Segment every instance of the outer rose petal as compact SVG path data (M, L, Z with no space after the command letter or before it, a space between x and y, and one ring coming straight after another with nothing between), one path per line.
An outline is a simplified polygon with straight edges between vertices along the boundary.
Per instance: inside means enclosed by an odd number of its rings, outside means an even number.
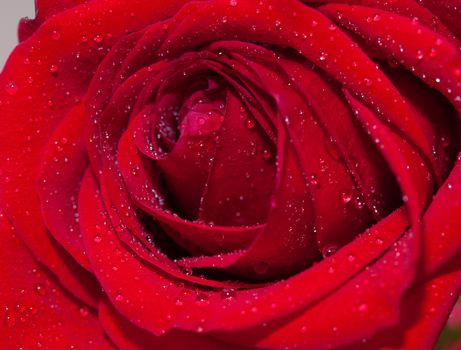
M223 342L206 335L193 332L188 332L177 330L172 330L161 336L157 336L131 323L112 306L109 301L106 300L101 303L99 310L99 317L105 330L110 337L120 348L128 350L164 349L173 350L193 349L208 350L244 350L249 348Z
M56 129L44 150L43 160L39 175L39 183L37 191L40 199L43 220L53 236L81 266L91 271L79 227L77 205L80 182L88 165L88 161L84 139L84 129L86 125L86 116L84 107L80 104L70 111L61 123Z
M25 40L35 32L40 26L44 22L50 17L78 5L88 2L92 0L35 0L36 15L35 19L24 18L20 21L18 29L18 34L20 42L21 41Z
M53 275L36 261L16 234L13 228L7 221L5 217L0 212L0 244L2 251L0 255L0 280L3 286L0 290L0 302L3 314L3 319L0 325L0 349L35 349L41 347L48 349L61 349L73 347L80 349L113 349L110 341L106 338L97 318L94 313L63 290Z
M461 22L459 19L459 14L461 11L461 0L422 0L421 3L443 20L443 21L451 30L454 33L459 37L461 37Z
M173 14L187 1L177 0L163 4L138 0L130 2L130 9L133 16L126 16L126 1L93 0L89 3L58 14L47 20L29 40L25 41L14 50L0 76L0 170L0 196L5 215L12 221L22 239L31 250L46 266L50 267L64 285L81 299L96 306L97 293L86 285L90 285L94 289L95 281L89 282L94 277L81 267L60 247L50 237L43 223L39 201L36 195L36 179L41 160L42 152L56 126L86 91L95 70L113 43L107 36L116 39L129 31L134 31ZM56 65L58 71L54 73L50 71L51 65ZM54 31L59 33L59 38L53 35ZM94 22L96 13L99 21ZM105 11L110 4L111 11ZM74 20L78 11L78 21ZM100 36L104 41L98 43ZM88 42L81 40L86 37Z
M461 291L461 273L459 266L461 262L461 258L457 257L436 274L423 283L414 286L407 294L403 300L401 313L402 317L399 324L380 333L375 337L368 339L365 343L352 345L346 349L350 350L373 350L378 349L387 350L395 350L399 349L412 350L428 350L433 349L435 343Z

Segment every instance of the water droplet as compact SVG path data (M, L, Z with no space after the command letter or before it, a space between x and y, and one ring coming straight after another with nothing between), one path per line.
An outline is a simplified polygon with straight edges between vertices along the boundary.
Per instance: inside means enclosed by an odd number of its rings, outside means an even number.
M169 27L169 24L167 23L163 23L161 27L163 29L161 30L167 31Z
M354 262L355 260L355 256L351 254L349 254L347 258L349 262Z
M233 289L225 289L221 291L220 295L222 299L228 299L226 300L234 299L236 296L236 291Z
M384 243L383 239L382 239L378 237L377 239L376 237L376 243L379 245L385 244Z
M368 305L364 303L363 303L359 305L358 310L361 312L366 312L368 309Z
M51 64L49 68L49 70L52 75L56 75L58 73L59 69L59 67L55 64Z
M309 184L312 186L317 187L319 187L319 182L316 176L316 174L315 176L314 174L310 176Z
M195 302L197 306L202 307L208 306L210 302L209 297L207 294L203 293L199 293L196 298Z
M258 274L262 274L260 275L267 273L267 272L269 268L269 264L266 262L262 261L257 263L253 266L255 272Z
M373 18L373 21L377 22L381 20L381 16L379 14L375 14Z
M14 82L10 82L5 86L5 90L9 95L13 96L17 94L19 90L18 86Z
M5 309L5 323L6 327L11 328L15 326L16 322L15 316L14 315L12 311L7 306Z
M449 136L445 135L442 135L440 139L442 147L446 148L450 145L451 141Z
M324 61L328 58L328 54L324 52L321 52L319 58L320 61Z
M123 295L119 293L119 294L116 295L115 300L118 302L120 302L124 300L124 299Z
M263 159L268 160L270 159L272 155L270 150L266 149L264 149L262 153L262 155Z
M235 7L238 5L238 1L236 0L230 0L229 3L230 6Z
M79 310L79 314L83 317L87 317L89 315L89 311L87 307L81 307Z
M433 48L431 48L429 52L429 57L432 59L436 57L437 55L437 49Z
M98 34L94 36L93 41L98 44L102 43L102 42L104 39L102 35Z
M349 201L350 203L353 197L351 193L351 192L346 191L341 193L341 201L345 204L349 203Z
M47 295L47 291L46 287L39 283L40 284L36 284L35 289L35 290L39 295L43 296Z
M370 87L373 85L373 81L372 80L368 78L364 78L364 82L365 86Z
M102 240L101 236L97 234L97 235L94 236L93 239L95 243L100 243Z
M57 30L53 30L51 34L51 38L54 40L59 40L61 37L61 33Z
M333 245L328 245L330 246L325 246L322 250L322 254L324 258L330 257L331 256L337 252L338 248L337 246Z
M249 118L248 118L245 123L246 128L250 130L254 128L255 126L255 121L253 119Z

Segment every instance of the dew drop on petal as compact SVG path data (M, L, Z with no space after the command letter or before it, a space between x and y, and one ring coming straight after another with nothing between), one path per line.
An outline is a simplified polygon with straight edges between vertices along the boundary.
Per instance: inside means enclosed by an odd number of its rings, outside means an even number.
M349 203L350 201L351 203L352 197L353 197L351 193L347 191L341 193L341 201L345 204Z
M79 309L79 313L81 317L87 317L89 315L89 311L87 307L84 306Z
M58 40L61 38L61 33L57 30L53 30L51 34L51 37L52 39L57 41Z
M201 307L205 307L205 306L209 305L210 302L209 297L207 294L203 293L199 293L196 298L195 302L197 306Z
M16 95L18 93L19 89L16 83L12 82L9 82L5 87L5 89L6 93L12 96Z
M236 296L236 291L232 289L225 289L221 291L220 295L222 299L231 300L229 299L234 299Z
M98 34L94 36L93 41L98 44L102 43L102 42L104 39L102 35Z
M59 69L59 67L55 64L51 64L49 68L50 73L54 75L58 73Z
M330 245L325 247L322 249L322 254L324 258L330 257L331 256L337 252L338 248L338 247L334 245Z
M270 150L266 149L264 149L262 153L262 155L263 159L268 160L270 159L272 155Z
M38 283L40 284L36 284L35 289L36 293L42 296L43 296L47 295L47 291L46 287L42 284Z
M320 61L324 61L328 58L328 54L324 52L321 52L319 58Z
M319 187L319 182L317 177L314 174L310 176L309 184L312 186L317 187Z
M249 118L248 118L245 123L246 128L250 130L255 128L255 123L253 119Z
M6 327L11 328L15 326L16 322L16 320L14 315L12 311L7 306L5 309L5 316L4 320Z

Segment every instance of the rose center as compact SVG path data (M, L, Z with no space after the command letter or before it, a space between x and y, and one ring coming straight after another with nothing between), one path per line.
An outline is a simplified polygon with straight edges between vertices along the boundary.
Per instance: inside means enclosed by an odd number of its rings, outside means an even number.
M187 220L203 222L213 225L232 226L247 226L263 223L266 218L273 186L275 167L272 155L274 147L257 124L235 92L220 77L209 75L168 82L170 86L163 88L163 94L156 102L155 121L152 125L152 148L159 155L155 160L155 166L159 168L164 182L164 193L173 212Z

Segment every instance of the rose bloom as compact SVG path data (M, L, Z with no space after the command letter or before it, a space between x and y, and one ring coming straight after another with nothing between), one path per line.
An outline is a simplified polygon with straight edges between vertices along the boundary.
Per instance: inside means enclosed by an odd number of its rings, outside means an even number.
M461 290L461 161L460 152L461 68L461 2L457 0L283 0L209 0L36 0L37 18L22 20L19 27L20 44L12 53L0 77L0 205L1 209L0 300L4 313L0 341L1 349L309 349L432 349Z

